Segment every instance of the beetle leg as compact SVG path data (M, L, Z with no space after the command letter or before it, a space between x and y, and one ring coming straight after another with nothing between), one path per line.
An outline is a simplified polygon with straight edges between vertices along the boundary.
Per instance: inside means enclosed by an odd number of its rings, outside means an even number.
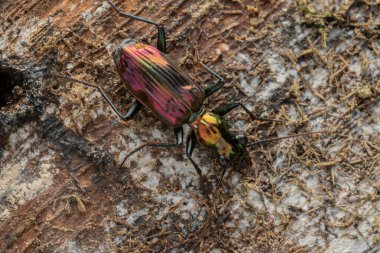
M228 163L223 169L223 171L218 181L217 185L218 189L220 187L225 174L228 169L230 165L230 162L228 162Z
M196 59L198 63L199 64L212 75L218 79L220 80L216 83L209 86L204 89L205 95L207 97L211 96L214 93L224 86L225 82L223 78L218 74L206 65L199 60L199 53L197 50L197 55Z
M119 111L105 92L100 86L93 84L80 80L71 77L60 75L53 75L56 77L62 78L75 82L91 87L96 88L107 102L115 113L117 114L119 118L125 121L129 120L130 119L140 110L142 106L141 103L136 100L132 103L128 109L126 114L124 115Z
M179 128L175 128L176 142L177 143L146 143L141 145L132 151L128 154L126 156L122 162L120 166L121 167L122 167L126 160L131 156L137 152L145 148L146 147L156 147L169 148L181 146L183 143L183 127L177 127Z
M142 18L138 16L132 15L124 12L119 9L109 0L106 1L110 4L114 11L116 11L119 15L123 17L130 18L143 22L154 25L156 26L158 30L157 45L157 49L162 52L165 53L166 53L166 44L165 31L164 27L160 25L160 24L148 19Z
M142 104L139 101L135 100L129 107L126 114L124 116L120 117L122 120L126 121L130 119L134 116L135 116L138 111L142 108Z
M203 192L206 197L207 195L205 190L204 181L204 180L201 169L199 167L192 158L192 154L197 142L197 139L195 134L192 130L191 132L187 138L186 145L186 155L196 170L200 178L200 185Z
M250 118L254 120L267 121L279 122L283 122L284 121L269 118L263 117L259 117L255 115L243 104L239 102L231 102L223 106L221 106L212 111L214 113L218 115L223 116L240 106L241 107L243 108L245 112L249 114Z

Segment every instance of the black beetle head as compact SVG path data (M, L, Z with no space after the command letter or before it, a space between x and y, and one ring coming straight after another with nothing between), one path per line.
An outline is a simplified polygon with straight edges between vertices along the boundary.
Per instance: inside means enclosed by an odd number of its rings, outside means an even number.
M248 168L251 164L250 158L247 156L243 157L242 156L242 160L241 158L236 164L235 162L235 166L238 170Z
M243 169L249 167L251 163L248 154L246 150L246 146L248 141L247 135L243 132L237 132L235 136L235 140L233 145L236 152L235 156L231 159L233 163L233 166L238 169Z

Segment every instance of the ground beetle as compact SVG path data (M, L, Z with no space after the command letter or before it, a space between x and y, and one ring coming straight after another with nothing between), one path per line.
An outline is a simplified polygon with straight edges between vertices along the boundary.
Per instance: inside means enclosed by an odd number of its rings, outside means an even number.
M174 128L177 143L146 143L137 148L126 156L122 164L134 153L146 147L175 147L183 145L183 125L190 124L191 130L186 142L186 154L200 176L201 187L204 191L204 182L201 170L191 157L197 141L208 149L212 150L218 154L224 169L219 181L220 183L227 169L231 165L236 168L244 168L250 166L250 160L246 152L247 139L244 134L234 134L230 132L228 124L222 117L234 109L241 106L253 119L262 120L270 120L270 119L255 117L243 104L236 102L231 102L210 112L204 110L203 103L205 99L223 87L225 82L223 78L203 63L198 62L202 67L219 80L219 81L203 89L197 84L166 55L166 43L164 27L154 21L122 12L110 0L106 0L120 16L130 18L157 26L158 31L157 48L143 43L137 43L130 39L126 39L118 46L113 55L117 70L121 78L135 99L124 115L118 110L100 86L69 77L59 76L97 89L115 112L122 120L126 121L130 119L144 106L148 108L166 124Z

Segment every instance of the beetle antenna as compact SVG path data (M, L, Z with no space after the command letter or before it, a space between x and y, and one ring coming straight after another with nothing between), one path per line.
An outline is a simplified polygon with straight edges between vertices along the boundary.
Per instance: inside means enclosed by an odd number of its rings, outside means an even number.
M245 146L255 146L255 145L267 142L279 141L280 140L292 138L296 138L296 137L308 135L321 134L332 133L328 131L317 131L315 132L308 132L297 134L287 136L283 137L271 138L255 141L248 144Z

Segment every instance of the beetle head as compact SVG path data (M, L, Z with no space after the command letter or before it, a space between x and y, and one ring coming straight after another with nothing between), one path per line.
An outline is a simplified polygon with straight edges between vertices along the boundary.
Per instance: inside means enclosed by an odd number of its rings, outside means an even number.
M233 163L234 167L238 169L238 170L246 168L248 168L251 164L250 158L248 156L244 146L244 150L238 158L233 160Z
M121 54L124 48L133 45L137 43L133 40L128 38L123 41L122 42L116 49L113 53L113 58L116 65L118 65L120 61Z
M236 141L235 140L234 143L235 149L238 150L238 151L232 160L234 166L238 169L243 169L248 167L251 163L246 150L246 146L248 141L247 135L243 132L239 132L235 135Z

